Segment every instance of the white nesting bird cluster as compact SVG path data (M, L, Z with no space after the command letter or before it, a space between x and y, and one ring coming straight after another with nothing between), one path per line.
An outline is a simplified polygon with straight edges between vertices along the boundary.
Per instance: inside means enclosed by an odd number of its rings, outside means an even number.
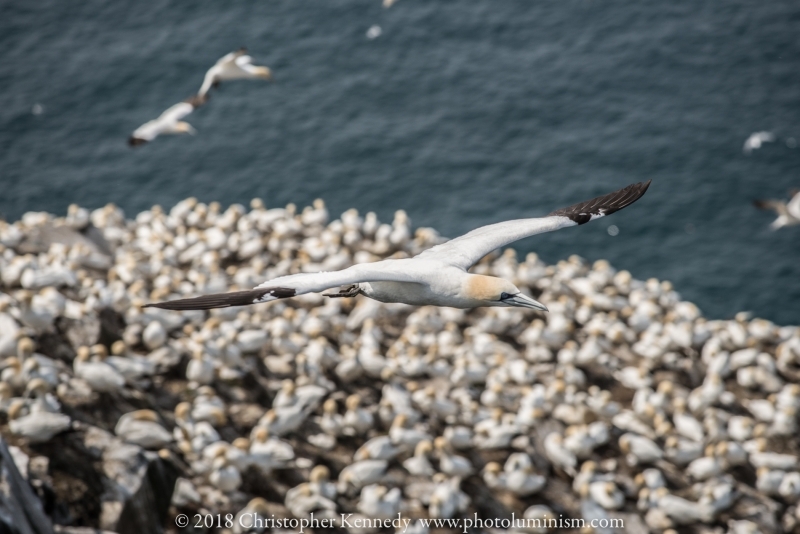
M391 225L350 209L332 222L322 200L307 208L267 209L260 200L226 208L188 198L167 211L157 206L129 220L112 204L91 212L73 205L65 218L31 212L13 224L0 222L0 420L2 437L32 457L55 453L95 426L140 450L155 450L179 464L183 474L173 493L171 512L258 513L280 517L397 517L524 517L623 518L627 531L665 532L690 526L698 532L788 532L797 527L800 478L797 412L800 405L800 330L739 314L732 320L707 320L666 281L641 281L601 260L591 264L575 256L548 267L533 253L520 262L511 250L485 258L473 271L507 278L548 306L548 314L512 308L453 309L386 304L364 298L330 299L314 294L252 307L178 313L141 305L169 297L249 288L267 279L292 273L340 269L352 264L415 254L441 241L434 229L412 229L407 214L398 211Z

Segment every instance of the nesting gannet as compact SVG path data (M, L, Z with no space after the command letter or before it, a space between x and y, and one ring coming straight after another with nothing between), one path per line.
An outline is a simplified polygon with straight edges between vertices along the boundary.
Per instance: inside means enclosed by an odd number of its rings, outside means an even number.
M337 490L342 493L346 492L347 488L351 486L356 489L360 489L365 486L378 482L384 475L389 463L385 460L368 459L355 462L342 469L339 476Z
M375 484L366 486L361 490L361 497L357 506L359 511L368 517L384 519L396 517L399 511L402 498L402 493L400 488L396 487L390 490L384 486Z
M214 66L209 69L205 75L203 83L198 93L198 98L204 101L208 93L212 87L217 87L221 81L225 81L241 79L263 79L270 80L272 76L271 70L267 67L253 65L251 56L248 55L245 47L224 56L217 61Z
M146 305L171 310L197 310L248 305L322 291L341 286L348 286L337 292L323 294L332 297L351 297L361 294L381 302L444 306L457 308L494 307L521 307L546 311L546 307L520 291L513 283L500 278L468 273L468 269L487 254L522 238L571 226L579 225L615 212L633 203L645 193L650 181L630 185L618 191L554 211L542 218L512 220L481 227L462 236L431 248L410 259L392 259L366 264L358 264L340 271L297 274L279 277L266 282L251 290L214 294Z
M424 440L418 443L415 448L414 455L402 462L402 464L410 474L417 476L429 477L433 475L435 472L427 456L433 449L430 441Z
M147 449L159 449L168 446L172 441L172 434L163 427L159 422L157 414L151 410L136 410L120 417L115 428L115 434L128 443L133 443Z
M9 428L13 434L26 438L32 443L39 443L49 441L53 436L70 428L71 424L71 420L69 416L60 413L44 412L37 412L22 416L20 416L24 405L24 401L17 401L8 408Z
M790 192L792 198L787 202L780 200L757 200L753 203L757 208L775 211L778 215L777 219L770 224L771 229L776 230L782 227L800 224L800 191L794 190Z
M157 118L147 122L136 129L131 135L128 141L129 146L137 146L153 140L158 136L164 134L181 134L185 133L194 134L195 130L191 125L186 122L181 120L194 111L198 103L196 100L191 99L172 106L166 110Z
M384 435L372 438L366 442L355 452L353 457L355 461L370 459L391 460L401 453L403 449L393 446L390 436Z
M241 475L234 465L231 464L227 458L221 455L215 459L212 464L212 470L208 478L209 482L214 486L224 492L231 492L237 490L242 483Z
M460 489L461 478L457 477L448 478L440 472L433 476L433 480L436 484L435 488L430 498L429 510L428 510L430 517L447 519L453 517L458 512L462 512L466 510L471 502L469 496Z

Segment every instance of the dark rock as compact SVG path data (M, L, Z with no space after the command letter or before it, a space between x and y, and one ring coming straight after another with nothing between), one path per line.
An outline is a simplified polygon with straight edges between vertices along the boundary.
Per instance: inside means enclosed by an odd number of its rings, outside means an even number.
M109 347L115 342L122 339L122 335L125 329L125 323L123 317L111 308L102 308L99 312L100 331L98 337L98 342Z
M100 452L84 446L82 432L71 432L57 436L50 441L32 446L33 450L49 459L47 467L47 481L54 495L52 510L48 510L56 523L74 526L96 527L101 507L100 497L104 489L103 477L99 471Z
M45 514L41 503L29 484L20 473L4 440L0 437L0 530L5 533L16 534L51 534L53 529L49 519Z
M56 321L57 330L61 336L67 340L69 344L74 350L83 345L90 346L98 342L101 331L101 323L98 317L93 314L87 314L80 320L72 319L65 317L58 317Z
M125 443L108 433L97 428L89 428L86 437L86 445L102 451L102 466L106 489L102 497L101 527L121 534L156 533L162 532L175 483L179 475L178 471L170 461L164 459L157 453L146 451L137 446Z

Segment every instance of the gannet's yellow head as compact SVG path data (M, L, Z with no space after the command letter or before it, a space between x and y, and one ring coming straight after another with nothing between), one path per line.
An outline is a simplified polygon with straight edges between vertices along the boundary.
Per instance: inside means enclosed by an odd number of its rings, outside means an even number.
M254 71L258 77L268 80L272 80L272 74L271 70L267 67L254 67Z
M500 307L522 307L544 311L548 311L547 307L532 298L525 295L512 283L504 279L495 277L471 274L467 276L463 289L463 295L472 300L479 301L481 306Z
M178 121L180 122L175 123L175 131L178 133L185 133L193 135L197 132L189 123L182 121Z

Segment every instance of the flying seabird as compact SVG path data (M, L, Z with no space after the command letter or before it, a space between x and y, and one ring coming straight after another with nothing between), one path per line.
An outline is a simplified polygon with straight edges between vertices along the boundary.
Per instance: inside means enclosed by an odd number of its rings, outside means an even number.
M361 294L381 302L442 306L458 308L491 307L521 307L547 311L545 306L523 293L511 282L501 278L468 273L468 269L486 255L494 250L526 237L571 226L580 225L615 212L633 203L645 193L649 185L649 181L630 185L618 191L554 211L545 217L506 221L478 228L462 236L431 248L410 259L390 259L371 263L355 265L340 271L296 274L284 276L265 282L251 290L208 295L151 304L146 306L175 310L199 310L247 305L287 298L309 293L315 293L343 286L338 292L323 294L330 297L352 297Z
M246 55L247 51L246 48L242 48L237 51L229 53L217 61L215 65L208 70L197 96L203 101L207 98L208 93L212 87L217 87L220 82L224 81L240 79L263 79L270 80L272 75L271 70L267 67L253 65L251 56Z
M778 215L777 219L771 223L770 228L776 230L782 227L800 224L800 190L792 190L790 193L791 199L787 202L780 200L758 200L754 201L754 205L760 209L771 210L775 211Z
M134 146L140 145L153 140L158 136L164 134L181 134L185 133L194 134L196 130L189 124L181 120L188 115L193 112L196 107L199 107L199 101L193 98L179 103L172 106L165 111L156 119L149 121L138 128L133 132L128 141L129 145Z
M766 142L775 142L775 136L772 132L762 131L753 133L745 140L743 147L743 152L746 154L750 154L753 150L761 148L762 144Z

